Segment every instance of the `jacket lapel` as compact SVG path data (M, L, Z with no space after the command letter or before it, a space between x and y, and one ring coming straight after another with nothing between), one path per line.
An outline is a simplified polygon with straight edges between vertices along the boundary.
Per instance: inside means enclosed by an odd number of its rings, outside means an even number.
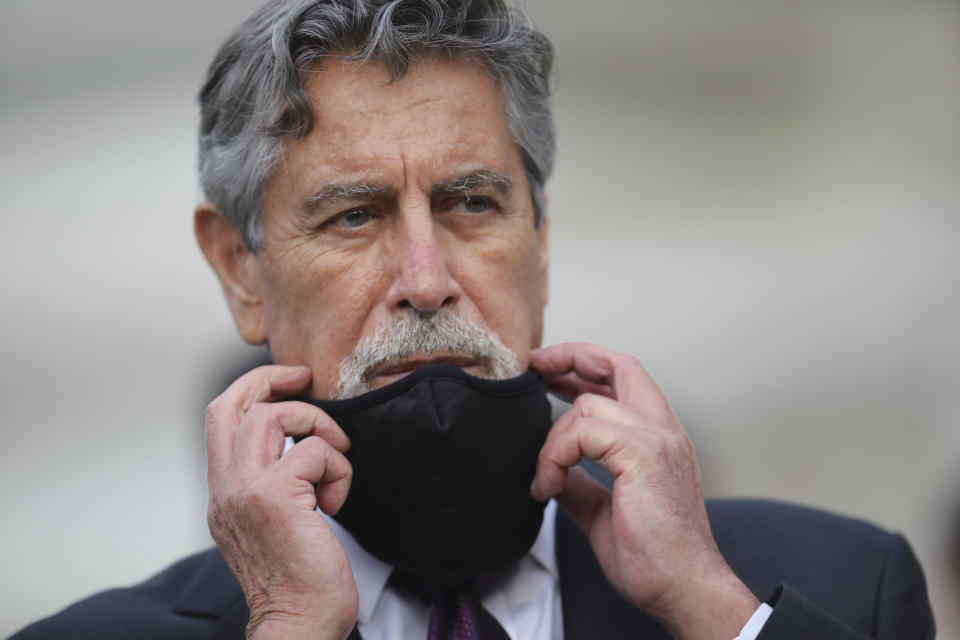
M621 598L607 581L584 534L562 509L558 509L556 523L556 552L558 564L565 640L621 640L669 640L670 636L660 625ZM243 638L249 614L243 595L234 577L218 552L211 549L196 577L182 592L174 604L174 610L183 615L210 617L217 620L213 640L235 640ZM347 640L363 640L355 626Z
M575 523L562 509L558 509L556 524L556 552L559 571L564 633L565 640L593 640L600 637L606 640L669 640L670 636L663 627L623 599L607 581L598 563L588 540Z
M200 565L193 578L181 591L173 604L173 611L180 615L209 618L215 621L215 625L211 640L242 640L245 636L246 627L249 617L249 611L239 585L217 549L212 549L201 556ZM362 640L356 626L346 640Z

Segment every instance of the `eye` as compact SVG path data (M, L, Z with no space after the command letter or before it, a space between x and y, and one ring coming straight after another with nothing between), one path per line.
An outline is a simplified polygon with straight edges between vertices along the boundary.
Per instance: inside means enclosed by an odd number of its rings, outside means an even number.
M334 218L334 222L343 224L348 227L354 228L362 226L371 220L372 216L367 209L358 208L349 210L338 215Z
M477 196L467 196L459 202L459 208L471 213L481 213L493 207L493 204L489 198Z

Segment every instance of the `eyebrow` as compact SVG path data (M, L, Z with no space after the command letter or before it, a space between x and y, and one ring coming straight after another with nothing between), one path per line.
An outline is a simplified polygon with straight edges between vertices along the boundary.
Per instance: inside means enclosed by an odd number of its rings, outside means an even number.
M352 183L331 182L325 185L306 198L302 206L303 212L309 215L326 206L371 198L382 198L396 192L388 186L360 181ZM480 169L435 185L431 190L431 197L461 193L469 194L472 190L483 187L494 187L501 195L509 196L513 181L510 177L488 169Z
M381 198L392 190L384 185L371 184L361 181L353 183L328 183L310 195L304 202L302 208L305 213L310 214L325 206L333 204L370 198Z
M488 169L482 169L451 179L444 183L434 186L431 191L431 196L447 195L458 193L467 193L479 187L494 187L502 196L509 196L513 180L507 176Z

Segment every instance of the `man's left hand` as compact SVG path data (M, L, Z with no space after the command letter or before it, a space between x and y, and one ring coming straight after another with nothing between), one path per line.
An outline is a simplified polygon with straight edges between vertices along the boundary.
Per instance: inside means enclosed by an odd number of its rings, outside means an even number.
M729 640L737 635L760 603L731 570L720 553L711 533L702 492L701 477L691 442L671 410L662 392L637 359L591 344L567 343L531 352L531 367L543 376L549 390L574 402L571 408L554 424L540 454L531 493L537 500L555 497L586 533L607 579L626 599L660 621L676 638ZM577 466L583 456L598 463L614 477L612 493Z

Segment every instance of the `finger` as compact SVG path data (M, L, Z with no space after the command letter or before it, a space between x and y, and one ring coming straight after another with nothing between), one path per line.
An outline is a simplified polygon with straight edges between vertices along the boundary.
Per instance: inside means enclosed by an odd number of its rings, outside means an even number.
M255 404L247 411L236 431L234 442L234 458L237 464L262 468L277 460L282 453L286 436L306 436L313 435L321 437L339 451L346 452L349 448L349 439L339 426L325 412L306 402L289 401L285 402Z
M568 470L578 464L583 457L597 461L616 477L619 471L608 467L607 461L623 447L622 443L630 439L626 427L599 419L581 417L564 425L559 422L551 430L544 445L539 453L536 472L531 488L531 494L535 499L543 500L558 496L566 485Z
M580 466L569 469L565 487L556 498L558 502L568 513L583 531L589 533L596 524L603 519L608 517L611 504L611 494L604 486Z
M580 394L587 393L613 397L613 389L608 385L603 385L582 379L574 372L570 372L557 376L541 375L547 388L547 389L565 401L572 403Z
M640 414L621 402L612 398L591 393L585 393L578 396L570 408L556 423L559 428L580 418L594 418L621 424L628 427L634 425L638 426L647 424L647 420Z
M304 390L312 378L310 368L303 366L265 365L254 369L234 381L221 395L227 406L232 408L240 415L256 402L269 402L288 397Z
M589 392L592 387L585 384L579 385L578 381L612 388L614 397L639 412L654 419L661 419L666 414L670 414L669 406L662 392L636 358L587 343L564 343L531 352L530 361L531 367L547 378L553 379L573 373L566 383L581 392Z
M209 470L212 477L217 477L228 464L233 447L234 432L248 408L258 402L265 402L289 396L304 390L310 382L312 372L306 367L299 366L295 367L275 365L267 365L255 369L240 377L212 402L208 405L206 415L206 445Z
M270 472L286 476L292 476L316 486L316 494L317 506L327 514L334 514L340 509L348 494L352 475L352 467L345 456L320 437L310 436L295 444L280 460Z

